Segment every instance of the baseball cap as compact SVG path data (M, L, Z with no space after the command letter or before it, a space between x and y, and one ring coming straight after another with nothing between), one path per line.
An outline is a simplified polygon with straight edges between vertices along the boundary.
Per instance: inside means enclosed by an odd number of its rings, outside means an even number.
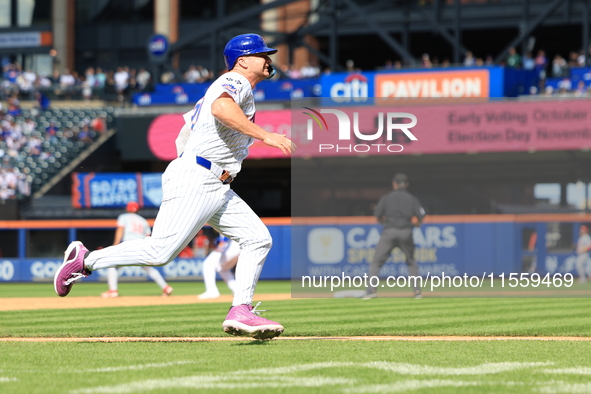
M140 208L138 203L134 201L129 201L126 207L126 208L128 212L136 213L139 209Z
M398 173L394 176L393 181L394 182L398 184L404 184L408 183L408 178L406 174L402 173Z

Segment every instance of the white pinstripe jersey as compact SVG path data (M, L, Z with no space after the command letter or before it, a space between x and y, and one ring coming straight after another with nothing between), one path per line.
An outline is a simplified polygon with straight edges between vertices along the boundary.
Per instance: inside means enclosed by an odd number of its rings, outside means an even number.
M192 110L183 115L185 122L191 130L190 136L184 148L184 155L189 154L203 157L217 164L234 176L240 171L242 161L248 154L248 149L255 139L227 127L215 119L211 112L212 103L226 91L241 108L246 116L254 122L255 110L255 104L250 82L241 74L234 72L228 72L217 79L208 89L203 98L198 101Z

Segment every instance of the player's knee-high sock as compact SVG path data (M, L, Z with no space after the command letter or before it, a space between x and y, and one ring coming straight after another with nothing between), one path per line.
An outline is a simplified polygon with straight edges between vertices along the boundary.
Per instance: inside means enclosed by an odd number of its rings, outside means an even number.
M110 268L108 269L107 270L107 280L110 292L111 291L117 291L118 289L118 273L116 268Z
M256 243L248 245L241 245L242 249L236 268L236 279L235 292L233 302L233 306L244 304L251 304L256 285L260 276L261 271L268 253L272 244L271 236L262 238Z
M159 287L163 290L168 286L167 282L165 280L157 269L153 267L143 267L146 271L148 276L155 282L157 283Z

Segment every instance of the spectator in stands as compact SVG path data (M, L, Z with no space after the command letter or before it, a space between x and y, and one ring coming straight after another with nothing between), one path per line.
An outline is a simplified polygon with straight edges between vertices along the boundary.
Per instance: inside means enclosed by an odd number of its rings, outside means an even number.
M546 75L547 77L546 71L546 67L548 62L544 50L539 50L536 56L535 61L535 66L534 70L538 73L538 75L540 82L540 91L542 91L545 85Z
M32 98L33 90L33 83L26 77L24 73L20 74L17 78L17 86L21 97L28 99Z
M97 87L98 83L97 84L97 79L95 73L95 71L93 67L88 67L85 71L85 81L87 86L91 89Z
M355 66L355 64L353 60L352 59L348 59L346 62L346 71L349 72L354 72L356 71ZM292 66L293 68L293 65Z
M42 152L42 145L43 141L38 137L36 135L32 135L27 141L27 145L29 149L29 155L32 157L40 157Z
M135 76L131 75L129 79L127 87L126 87L123 92L125 100L130 100L134 93L136 93L140 91L140 89Z
M127 87L129 79L129 74L127 70L123 67L117 67L116 71L113 76L115 82L115 86L117 94L118 101L122 102L124 98L124 91Z
M312 65L308 62L305 62L303 66L300 71L301 78L314 78L318 76L319 74L319 68Z
M524 58L523 59L523 69L526 70L534 70L535 66L535 61L531 52L527 52Z
M85 100L91 100L93 97L93 88L90 82L84 77L81 78L83 78L80 85L81 89L82 97Z
M299 69L298 70L295 64L292 64L290 67L290 71L289 75L291 79L300 79L301 77L301 73Z
M175 74L171 71L169 70L162 73L161 78L161 82L165 84L172 83L174 83L176 80Z
M107 127L106 124L106 120L104 116L99 116L91 120L90 125L91 129L100 135L101 134L105 132Z
M424 68L432 68L432 65L429 54L425 53L422 55L421 62L421 66Z
M52 76L49 78L52 84L52 85L57 86L59 85L61 74L59 70L58 69L54 69L52 73Z
M37 126L35 122L32 118L29 117L24 120L22 127L23 135L28 136L32 135L34 131L35 131Z
M554 88L551 86L546 86L544 90L544 94L543 95L547 97L550 97L554 95Z
M148 85L151 79L151 74L143 67L141 67L138 72L136 79L141 90L144 91Z
M71 74L69 69L65 69L59 78L59 83L61 94L65 99L71 99L72 95L74 92L74 87L76 83L76 79L73 74Z
M10 85L16 85L17 79L19 75L18 67L16 64L8 63L4 68L4 79L7 80Z
M20 107L20 103L16 96L17 95L14 95L8 98L8 106L7 111L6 113L14 118L15 117L19 116L23 113Z
M579 55L576 51L571 51L569 54L568 67L572 69L573 68L579 67L578 63L578 59Z
M46 128L46 139L50 141L51 144L57 144L58 142L57 132L59 131L59 128L56 126L54 121L50 120L49 124Z
M574 96L577 97L581 97L586 96L587 92L587 88L584 81L582 80L580 80L577 85L577 87L575 91L574 92Z
M214 78L214 74L204 67L200 65L197 65L197 70L201 73L203 81L204 82L208 80L213 80Z
M184 74L184 81L188 83L195 83L202 82L202 76L195 65L191 65L188 69Z
M464 62L464 66L468 67L472 67L475 66L475 59L472 52L471 51L467 51L465 55Z
M509 52L508 56L506 60L506 66L508 67L517 69L521 67L521 58L519 54L517 52L515 47L511 47L510 49L509 47Z
M41 72L37 77L37 79L35 83L35 87L38 89L47 89L51 87L52 86L52 82L51 81L44 72Z
M486 64L484 64L484 60L483 59L479 57L480 58L476 58L475 62L475 66L478 67L482 67Z
M552 62L552 76L556 78L561 78L568 77L569 75L569 71L568 64L564 58L559 54L556 54Z
M96 87L100 89L104 88L107 76L106 75L103 71L101 67L97 67L95 71Z
M117 99L117 89L113 71L108 71L107 75L106 73L106 78L104 87L104 91L106 98L111 99Z
M81 141L86 144L89 144L93 142L90 132L89 127L87 123L85 123L79 128L75 128L74 130L75 138L79 141Z

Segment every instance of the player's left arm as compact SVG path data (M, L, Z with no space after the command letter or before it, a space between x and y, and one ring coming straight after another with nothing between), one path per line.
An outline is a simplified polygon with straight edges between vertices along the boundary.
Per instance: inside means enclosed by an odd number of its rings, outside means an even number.
M118 226L116 230L114 240L113 245L116 245L120 243L121 242L124 230L124 226Z
M253 138L261 140L267 145L278 148L286 155L295 152L296 146L293 142L284 135L268 132L248 119L240 107L228 93L224 92L213 102L211 110L213 116L219 121L227 127Z

